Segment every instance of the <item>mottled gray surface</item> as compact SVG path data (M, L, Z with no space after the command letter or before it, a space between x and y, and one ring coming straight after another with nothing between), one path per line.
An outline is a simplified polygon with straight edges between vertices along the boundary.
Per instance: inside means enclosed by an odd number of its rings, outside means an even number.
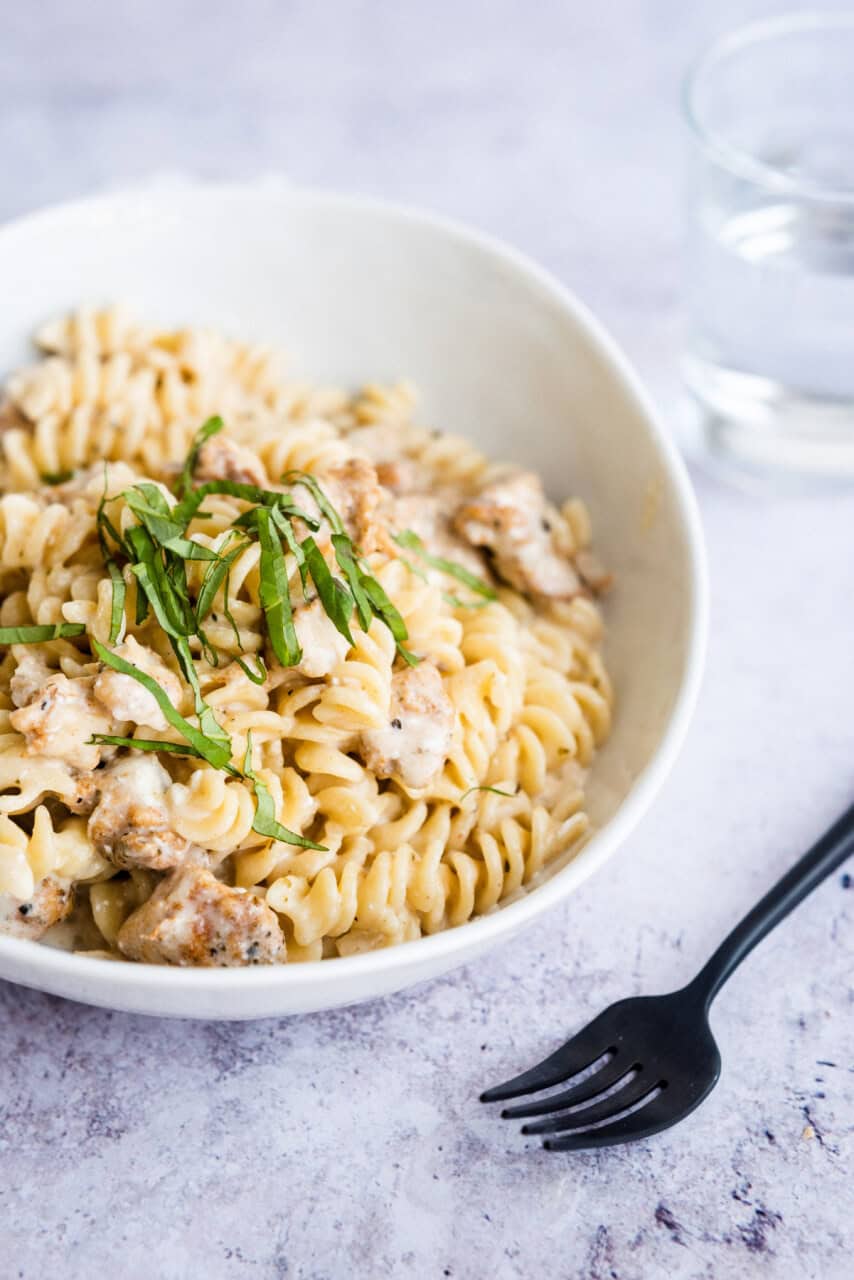
M854 887L837 874L755 956L723 995L713 1017L726 1065L719 1089L682 1128L636 1149L575 1157L548 1156L475 1103L478 1090L535 1059L611 998L685 980L735 918L850 798L854 741L850 540L852 499L757 501L696 477L711 553L713 604L709 673L684 756L649 818L608 869L535 930L466 970L411 993L345 1012L237 1027L161 1022L92 1010L1 985L0 1277L129 1277L577 1277L586 1280L850 1276L854 1092ZM678 319L678 74L709 31L778 6L739 0L687 5L671 0L585 5L497 0L454 3L127 3L53 1L3 12L0 213L164 170L237 177L269 173L411 200L470 220L524 247L580 291L619 337L665 404L674 398Z

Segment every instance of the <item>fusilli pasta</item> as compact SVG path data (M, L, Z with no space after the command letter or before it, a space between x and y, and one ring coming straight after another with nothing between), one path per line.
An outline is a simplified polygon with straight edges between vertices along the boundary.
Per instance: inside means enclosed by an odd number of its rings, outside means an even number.
M199 330L160 331L115 308L83 310L45 325L36 336L42 358L7 379L0 454L0 929L36 938L69 917L80 947L123 958L197 965L315 960L398 943L463 923L529 886L551 861L570 855L587 833L583 779L610 727L613 694L601 654L602 620L596 597L608 584L590 551L590 518L578 497L553 508L534 477L490 462L468 441L414 424L415 389L369 385L354 395L293 382L276 353Z

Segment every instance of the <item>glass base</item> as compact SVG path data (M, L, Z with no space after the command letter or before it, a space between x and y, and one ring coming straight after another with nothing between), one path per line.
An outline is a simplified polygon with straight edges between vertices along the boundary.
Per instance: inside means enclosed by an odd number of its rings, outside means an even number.
M847 487L854 485L854 400L805 395L772 380L732 371L692 356L683 361L683 374L690 401L683 426L688 433L688 451L701 452L717 471L724 471L728 477L779 488L805 489L817 485Z

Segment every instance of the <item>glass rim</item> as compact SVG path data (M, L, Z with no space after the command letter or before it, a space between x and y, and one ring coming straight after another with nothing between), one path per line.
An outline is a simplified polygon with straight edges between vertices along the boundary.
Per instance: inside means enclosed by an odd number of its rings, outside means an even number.
M681 99L683 115L697 142L724 168L736 175L771 190L796 195L802 199L840 204L854 204L854 189L833 187L796 177L759 159L749 151L733 145L724 134L706 124L697 105L697 96L704 77L731 54L793 34L840 31L854 35L854 14L839 10L803 10L748 22L716 38L693 61L683 79Z

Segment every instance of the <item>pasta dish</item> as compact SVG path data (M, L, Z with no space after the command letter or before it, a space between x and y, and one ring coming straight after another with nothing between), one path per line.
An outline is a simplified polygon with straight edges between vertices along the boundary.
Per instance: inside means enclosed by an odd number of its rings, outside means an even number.
M146 326L118 309L81 311L46 325L37 336L39 358L7 379L0 420L0 933L64 944L109 958L160 964L234 966L324 959L386 946L461 924L527 886L548 863L577 849L586 834L584 776L609 730L612 696L601 654L602 624L597 598L610 583L591 551L588 515L578 498L553 506L534 473L490 461L464 439L417 425L412 387L368 385L355 394L301 384L285 373L278 354L196 328L166 332Z

